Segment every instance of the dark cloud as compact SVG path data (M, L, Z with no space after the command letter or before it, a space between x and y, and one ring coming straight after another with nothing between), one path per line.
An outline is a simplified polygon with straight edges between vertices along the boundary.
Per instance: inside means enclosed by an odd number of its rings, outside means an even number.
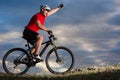
M66 1L65 6L61 11L54 15L53 16L52 18L54 18L54 19L50 19L48 22L55 24L73 24L71 25L75 24L79 24L82 23L86 21L86 19L90 18L92 16L96 16L100 14L103 14L108 13L114 11L115 5L112 0L101 0L97 1L93 0L87 1L89 0L77 0L73 1L67 2Z
M63 2L65 6L65 7L55 14L49 18L48 19L46 24L50 25L52 24L56 25L61 24L79 24L83 22L90 17L94 15L98 16L96 15L100 14L105 13L113 11L115 6L112 1L113 0L103 0L97 1L93 0L87 1L89 0L77 0L73 1L65 0L61 1L55 0L52 1L48 0L42 0L40 1L36 0L32 0L26 1L28 0L23 1L9 0L4 0L6 1L1 1L0 6L2 8L0 8L2 12L0 12L0 14L2 13L4 14L2 14L5 20L10 23L10 22L16 25L16 23L19 23L25 25L25 21L27 25L27 20L29 20L30 16L31 16L35 13L39 11L39 5L42 4L47 4L51 6L53 8L57 6L61 3ZM15 21L17 22L14 22Z
M120 14L118 14L114 16L108 20L108 24L113 25L120 26Z
M25 26L28 22L32 15L33 15L38 12L39 12L39 9L40 5L45 4L47 4L51 6L51 8L53 8L57 6L61 3L61 1L53 0L54 1L46 0L39 0L41 1L35 0L28 0L30 1L26 0L21 1L11 0L12 1L7 0L3 1L5 0L1 1L0 6L1 11L0 14L1 15L0 19L1 17L0 22L1 20L3 24L7 23L7 24L15 26Z

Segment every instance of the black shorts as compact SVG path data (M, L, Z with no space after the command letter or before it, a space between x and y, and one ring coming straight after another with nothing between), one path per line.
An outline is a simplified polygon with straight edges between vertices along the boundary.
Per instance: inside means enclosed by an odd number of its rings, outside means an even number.
M30 30L26 29L23 31L23 36L30 44L34 45L37 39L37 37L39 34Z

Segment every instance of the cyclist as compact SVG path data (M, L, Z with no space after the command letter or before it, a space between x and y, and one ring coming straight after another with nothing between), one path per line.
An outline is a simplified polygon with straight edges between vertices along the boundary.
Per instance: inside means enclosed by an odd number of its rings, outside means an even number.
M46 17L50 16L50 15L55 13L65 5L61 4L57 7L52 9L49 9L51 8L47 5L44 5L40 6L40 12L39 12L32 16L32 17L27 25L26 25L24 30L23 33L24 38L33 45L35 46L31 51L31 52L37 59L42 60L40 56L39 57L40 49L43 39L43 36L41 34L37 33L40 29L41 30L48 32L51 32L49 29L44 26L44 21L46 18Z

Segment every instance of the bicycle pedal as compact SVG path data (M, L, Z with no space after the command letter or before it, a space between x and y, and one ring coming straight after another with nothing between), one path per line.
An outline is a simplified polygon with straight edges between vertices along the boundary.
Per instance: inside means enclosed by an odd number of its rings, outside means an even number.
M43 62L45 60L40 59L36 59L37 64L39 62Z

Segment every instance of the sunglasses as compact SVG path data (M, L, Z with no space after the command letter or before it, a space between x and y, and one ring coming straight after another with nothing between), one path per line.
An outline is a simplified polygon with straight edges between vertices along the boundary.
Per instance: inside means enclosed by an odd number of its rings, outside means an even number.
M49 12L51 10L46 9L45 10Z

